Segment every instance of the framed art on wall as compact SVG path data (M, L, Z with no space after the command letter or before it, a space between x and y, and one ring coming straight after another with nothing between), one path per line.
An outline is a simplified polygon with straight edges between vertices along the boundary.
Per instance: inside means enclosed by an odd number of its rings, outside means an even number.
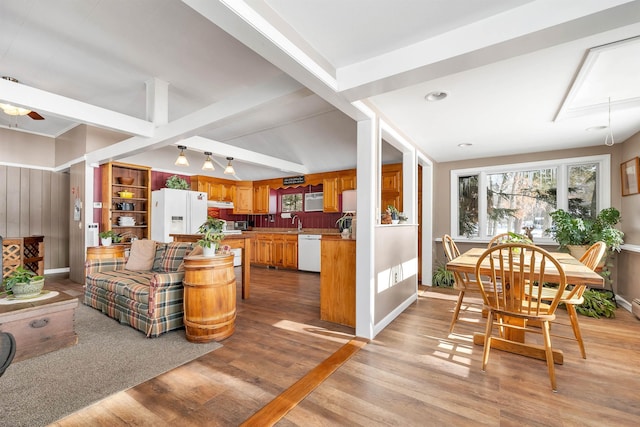
M622 196L626 196L640 193L639 192L639 176L640 162L638 156L625 162L621 163L621 180Z

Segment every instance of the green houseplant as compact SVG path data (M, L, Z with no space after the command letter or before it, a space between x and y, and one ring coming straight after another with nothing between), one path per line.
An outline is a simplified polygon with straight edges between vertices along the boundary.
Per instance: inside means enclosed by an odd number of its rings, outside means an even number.
M620 252L623 242L624 233L615 227L620 221L620 213L615 207L610 207L599 212L595 219L579 217L561 209L551 213L552 226L548 231L558 243L561 248L566 248L575 258L580 258L589 246L599 241L604 241L608 248L601 264L603 269L600 273L603 277L607 286L612 289L611 276L611 267L614 265L610 262L613 252ZM602 316L613 317L612 310L615 310L615 305L606 297L613 298L613 292L605 293L586 289L584 296L584 303L575 307L579 313L592 317ZM607 299L608 305L602 301Z
M604 241L610 251L620 251L620 246L624 243L623 239L624 233L614 227L620 222L620 212L615 208L611 207L600 211L595 219L582 218L561 209L555 211L550 214L552 221L552 227L546 231L559 243L560 247L569 249L572 246L589 246L599 241Z
M165 184L167 188L176 189L189 189L189 185L185 179L183 179L176 175L172 175L172 176L168 178Z
M209 216L205 222L199 227L198 232L202 234L201 238L197 242L203 249L203 256L211 256L215 255L215 252L220 241L224 240L224 221L213 217Z
M107 230L99 233L99 237L101 238L101 242L103 246L110 246L112 242L113 243L119 243L121 240L121 236L116 233L115 231L111 230Z
M2 283L4 288L4 292L8 294L13 294L15 298L31 298L40 295L41 292L44 285L44 277L38 275L32 271L22 266L18 266L15 270L4 279Z
M436 267L437 268L433 271L432 280L432 285L439 287L451 287L454 285L455 279L453 272L447 270L445 265L441 264Z

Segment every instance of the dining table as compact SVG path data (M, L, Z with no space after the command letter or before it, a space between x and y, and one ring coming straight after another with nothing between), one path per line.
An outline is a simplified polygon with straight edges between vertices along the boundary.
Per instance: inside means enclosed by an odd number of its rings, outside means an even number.
M588 286L592 288L604 288L604 280L602 276L586 266L570 254L563 252L549 252L562 266L565 273L567 285L582 286ZM492 337L490 347L539 359L546 360L544 346L526 342L524 331L512 331L508 337ZM467 273L475 275L477 262L487 248L471 248L446 264L447 270L454 272ZM545 276L550 283L559 279L559 272L551 266L547 265ZM489 258L485 258L480 267L480 274L488 276L491 272ZM562 364L564 358L561 350L553 349L553 356L555 364ZM473 339L475 345L484 345L484 333L476 332Z

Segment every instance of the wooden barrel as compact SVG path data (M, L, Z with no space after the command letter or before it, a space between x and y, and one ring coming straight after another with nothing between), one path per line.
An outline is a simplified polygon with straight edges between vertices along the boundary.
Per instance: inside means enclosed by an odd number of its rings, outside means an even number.
M183 260L185 265L184 290L184 322L187 339L192 342L208 342L213 340L220 341L232 335L235 329L236 307L236 283L233 262L233 255L222 255L213 257L195 256L187 257Z
M125 250L124 246L120 245L110 245L112 246L107 246L87 247L86 260L98 259L119 258L123 258L125 255Z

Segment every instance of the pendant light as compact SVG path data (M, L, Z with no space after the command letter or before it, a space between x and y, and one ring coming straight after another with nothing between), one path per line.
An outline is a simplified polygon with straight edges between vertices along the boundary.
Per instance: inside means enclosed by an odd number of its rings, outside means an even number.
M225 169L224 172L224 174L235 174L235 171L233 167L231 162L233 159L233 157L227 157L226 159L228 160L228 164Z
M205 170L214 171L215 169L211 158L212 152L205 152L203 153L207 156L206 157L205 161L202 167L202 170Z
M187 147L182 145L178 145L178 149L180 150L180 153L178 157L175 162L175 165L180 166L189 166L189 162L184 153L184 151Z
M608 129L609 133L606 135L605 140L604 142L606 146L613 146L615 142L614 143L614 138L611 126L611 99L609 96L608 101Z

